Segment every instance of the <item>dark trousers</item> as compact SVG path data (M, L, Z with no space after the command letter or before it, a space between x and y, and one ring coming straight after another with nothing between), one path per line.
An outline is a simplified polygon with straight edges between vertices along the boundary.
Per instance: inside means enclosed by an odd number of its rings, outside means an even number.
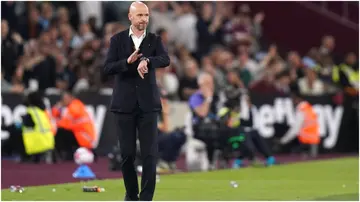
M161 159L167 162L175 162L178 158L179 157L182 146L185 144L186 140L186 135L181 131L174 131L172 132L167 134L159 132L158 139L160 140L158 141L159 147L159 155Z
M24 156L26 155L24 145L23 143L22 132L21 128L16 128L14 124L7 126L2 126L2 130L7 131L9 134L9 138L3 141L2 142L2 147L1 145L2 153L10 156L14 154Z
M224 128L212 127L210 123L208 126L204 127L200 127L196 126L192 129L194 129L194 138L200 140L205 143L206 147L207 154L207 158L210 164L214 164L214 154L216 150L219 150L227 153L227 140L229 136L229 133L233 132L231 131L226 128Z
M39 163L41 159L42 153L38 154L31 155L27 155L25 149L24 143L23 141L22 130L21 128L17 128L13 123L12 125L6 126L2 126L2 130L9 132L10 135L8 139L2 142L2 153L10 156L13 155L19 155L20 157L21 162L30 162Z
M152 112L144 113L138 108L132 113L115 113L116 121L116 125L118 129L118 134L122 159L122 168L123 178L126 190L126 200L132 200L151 201L153 198L156 182L156 168L158 151L157 128L157 124L158 112ZM139 195L139 192L137 176L134 163L136 156L136 147L137 133L140 143L140 150L143 169L141 183L141 191Z
M77 141L73 132L69 130L62 128L58 128L57 131L55 138L55 148L57 153L61 160L64 160L69 161L73 160L73 155L77 148L78 150L79 146L79 145Z
M194 136L194 137L199 140L200 140L205 143L206 147L207 154L207 158L210 164L213 164L214 162L214 153L216 149L215 145L216 143L216 139L214 139L210 137L209 138L202 136L196 135L196 132Z
M238 129L233 129L231 130L232 136L240 135L241 133L245 137L243 141L239 143L239 151L242 153L236 158L242 159L246 156L249 160L254 160L256 151L257 150L266 158L267 158L272 155L270 150L268 146L265 141L256 130L245 131L242 127Z
M59 156L61 160L68 161L73 161L74 159L74 154L76 150L80 147L73 132L69 130L62 128L58 128L57 131L55 138L55 148L57 155L52 156L55 158ZM89 149L93 152L94 156L94 162L98 161L97 160L97 155L94 149Z
M254 145L261 154L266 158L267 158L273 155L272 154L269 147L265 141L266 140L262 137L260 135L257 130L253 130L248 133L250 134L253 144L254 142Z

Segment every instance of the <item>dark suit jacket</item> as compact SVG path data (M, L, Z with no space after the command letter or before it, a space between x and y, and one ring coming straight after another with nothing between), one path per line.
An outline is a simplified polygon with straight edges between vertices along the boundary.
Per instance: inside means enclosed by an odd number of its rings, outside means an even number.
M160 37L152 33L147 33L139 48L140 49L139 53L143 53L142 57L147 57L150 61L148 65L149 72L144 75L144 80L139 76L137 70L139 60L131 64L126 63L128 58L135 50L134 44L129 34L129 29L116 34L110 39L110 46L104 68L104 73L108 75L114 75L115 79L111 103L110 112L131 113L138 105L142 111L146 112L157 111L161 110L160 94L157 86L155 74L156 68L162 68L167 67L170 63L170 59L167 52L164 48Z

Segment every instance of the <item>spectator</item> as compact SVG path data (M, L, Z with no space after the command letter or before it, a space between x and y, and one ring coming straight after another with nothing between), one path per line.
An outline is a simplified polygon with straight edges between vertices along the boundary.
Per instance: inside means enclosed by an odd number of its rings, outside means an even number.
M320 80L319 80L315 71L309 68L306 68L305 71L305 77L301 78L298 82L300 93L304 95L321 95L325 93L324 88L324 83Z
M168 47L169 43L169 36L167 30L163 29L165 28L161 28L157 30L156 33L159 37L160 36L163 43L164 47Z
M221 30L221 26L223 22L223 18L221 14L219 11L215 11L214 8L214 4L211 2L204 2L206 3L202 4L200 13L198 16L196 27L198 33L197 46L198 47L197 54L198 59L202 58L203 56L208 54L210 51L212 45L215 44L220 43L219 39L217 37L219 33Z
M287 67L291 72L291 78L293 81L304 76L303 71L303 65L299 54L295 51L290 51L287 56Z
M214 157L215 145L214 136L208 133L214 133L214 125L213 121L215 121L217 112L217 105L218 99L217 95L214 95L214 86L212 77L208 74L204 73L205 74L200 75L198 79L199 91L192 94L189 100L189 105L192 112L192 125L194 133L194 137L202 141L206 144L207 158L210 164L210 169L215 169L214 161Z
M242 68L240 69L245 69L250 73L249 80L249 81L246 82L247 84L251 81L250 80L250 78L256 80L258 79L261 68L255 61L251 59L248 52L247 51L243 51L241 50L241 46L239 46L238 55L238 57L236 61L235 60L235 64L239 65Z
M194 55L196 53L197 49L197 44L196 40L198 39L196 27L197 19L193 8L190 2L182 2L181 9L181 13L176 19L175 26L171 27L176 29L176 36L175 40L177 44L183 45L190 53Z
M332 58L329 56L324 56L322 59L321 63L321 67L320 65L316 66L316 68L315 70L318 74L320 79L329 84L332 83L332 72L335 65Z
M89 16L88 23L89 24L92 34L93 32L96 36L101 37L102 33L101 34L101 29L96 25L98 25L98 21L99 21L95 16L91 16L90 18Z
M235 69L233 69L229 71L227 77L228 83L231 87L232 86L237 89L244 89L246 88L238 73L239 72Z
M289 70L284 70L275 76L277 77L276 78L275 85L279 92L280 92L285 95L289 93L290 93L290 88L291 78Z
M25 16L25 18L24 22L22 22L21 26L19 29L21 34L25 40L29 40L31 39L38 38L43 30L44 30L40 22L40 14L38 9L34 6L28 5L27 16Z
M1 23L1 47L2 51L1 58L1 64L2 68L5 72L4 78L8 81L10 82L13 76L14 72L16 68L16 64L18 59L21 55L23 51L23 40L21 36L17 33L10 30L9 29L8 23L6 20L2 20Z
M98 28L97 29L103 26L103 2L99 1L79 1L81 2L77 2L77 6L79 14L80 22L80 23L84 23L88 22L90 24L88 21L91 17L92 18L96 19L95 22L96 23L94 28Z
M59 7L57 10L57 26L61 26L62 25L71 23L69 21L69 12L67 8L65 7Z
M180 99L184 101L188 100L191 95L197 91L198 87L197 78L199 70L198 71L198 66L195 60L190 60L185 63L185 76L180 79L179 94Z
M41 5L41 14L39 20L40 25L41 25L43 30L47 30L50 26L50 23L52 19L54 16L53 10L53 6L50 3L46 2L42 4Z
M202 68L201 69L205 72L209 74L214 78L215 86L215 92L220 92L226 85L226 80L224 76L220 71L221 70L217 69L213 63L213 62L209 56L202 58L202 65L201 63Z
M203 72L211 74L214 78L215 92L220 92L226 88L228 74L233 75L233 68L237 69L238 75L246 88L255 89L265 93L268 89L272 92L286 92L286 86L279 86L288 83L288 77L282 72L289 71L291 82L298 82L304 75L305 71L304 66L312 67L319 75L319 79L324 81L324 92L333 89L331 80L336 68L335 64L339 63L335 57L335 38L329 35L323 37L320 47L311 48L304 58L295 50L287 53L286 67L277 46L272 44L266 53L258 51L265 44L261 44L262 26L266 14L261 12L252 14L252 10L248 4L243 4L239 6L231 2L201 3L147 2L152 9L150 29L160 35L164 44L170 52L171 63L160 82L169 94L171 99L187 100L190 95L181 95L180 90L191 89L193 93L197 87L195 80L188 78L189 70L189 60L196 58L200 65L195 72ZM36 87L40 89L55 88L79 91L78 85L85 84L85 89L97 89L110 85L113 80L112 76L103 76L101 66L109 46L109 42L112 35L127 28L127 19L109 23L99 26L112 17L116 18L122 15L127 15L127 7L125 2L113 3L102 3L88 11L90 4L51 2L2 3L8 8L5 13L5 19L13 15L16 20L11 19L9 26L4 19L2 23L2 67L4 79L12 85L19 86L19 89ZM112 16L111 12L107 13L109 5L112 9L121 7L120 15ZM103 17L101 13L103 4L106 12ZM343 78L345 72L339 71L339 77ZM21 36L14 30L20 27ZM180 96L173 95L177 89ZM19 25L12 25L18 21ZM180 79L179 90L177 84ZM263 85L264 89L257 88Z
M28 48L27 52L21 64L21 68L24 68L25 85L29 85L28 81L32 80L37 83L36 85L39 90L44 90L52 87L56 87L56 61L52 55L48 46L45 41L40 41L39 43L35 42L31 44ZM32 47L39 47L33 50Z
M82 41L85 42L89 41L94 39L95 37L94 33L92 33L90 25L86 23L84 23L80 25L79 31L79 35Z
M176 22L175 18L181 11L181 9L179 5L175 2L166 2L156 1L153 1L149 2L149 8L152 12L150 13L151 17L150 24L151 24L150 29L151 32L155 33L160 29L164 29L169 32L168 37L169 35L169 42L173 42L175 40L177 31L175 27L174 26ZM172 10L168 9L170 5L174 9Z
M252 92L255 92L261 94L273 94L278 92L274 84L274 74L270 69L266 69L268 70L265 70L264 75L262 79L251 84L249 87Z
M60 37L61 37L57 44L59 48L60 48L66 53L70 51L70 49L79 48L82 46L83 42L79 36L75 33L69 24L65 24L60 26Z
M5 92L18 93L22 93L24 89L23 85L19 84L15 85L13 85L4 79L4 76L2 71L1 74L1 92Z
M249 70L244 66L246 65L242 63L241 62L237 68L237 72L239 75L239 76L243 82L244 86L247 87L248 87L250 83L253 79L251 74ZM245 57L247 56L243 56L241 57ZM242 60L243 62L243 59Z
M327 35L322 38L322 42L320 47L319 49L319 53L324 56L325 55L327 55L334 56L332 55L335 47L335 40L333 36Z

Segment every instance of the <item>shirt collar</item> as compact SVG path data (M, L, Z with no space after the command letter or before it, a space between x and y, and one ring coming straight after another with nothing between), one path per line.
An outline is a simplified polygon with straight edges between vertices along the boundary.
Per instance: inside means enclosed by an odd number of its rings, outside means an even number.
M130 26L129 31L129 36L134 35L135 35L133 31L132 30L132 26ZM145 37L146 33L146 28L142 36L140 37Z

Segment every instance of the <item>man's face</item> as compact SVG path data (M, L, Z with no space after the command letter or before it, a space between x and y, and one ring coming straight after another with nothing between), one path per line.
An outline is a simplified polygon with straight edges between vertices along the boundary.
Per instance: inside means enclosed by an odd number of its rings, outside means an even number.
M280 85L284 86L288 86L290 84L291 80L289 76L283 76L283 77L279 79L279 81Z
M62 101L64 104L66 106L70 104L72 99L71 95L70 95L66 93L66 94L63 95Z
M335 47L335 39L332 37L327 37L325 40L325 44L324 44L326 48L330 49L328 50L333 50Z
M355 64L357 59L355 53L349 53L346 58L346 61L345 62L350 65L354 65Z
M137 8L130 11L129 15L129 19L131 22L132 26L136 27L137 29L137 30L141 31L145 30L148 24L149 20L149 11L147 7L145 6L138 6Z
M197 76L198 72L198 68L196 63L194 62L189 62L186 67L185 69L185 73L187 77L191 78L195 78Z
M301 64L301 60L299 55L295 52L290 52L292 53L289 53L288 57L288 61L291 65L298 66Z
M1 23L1 34L2 38L5 38L8 34L9 30L8 26L8 22L6 20L2 20Z

